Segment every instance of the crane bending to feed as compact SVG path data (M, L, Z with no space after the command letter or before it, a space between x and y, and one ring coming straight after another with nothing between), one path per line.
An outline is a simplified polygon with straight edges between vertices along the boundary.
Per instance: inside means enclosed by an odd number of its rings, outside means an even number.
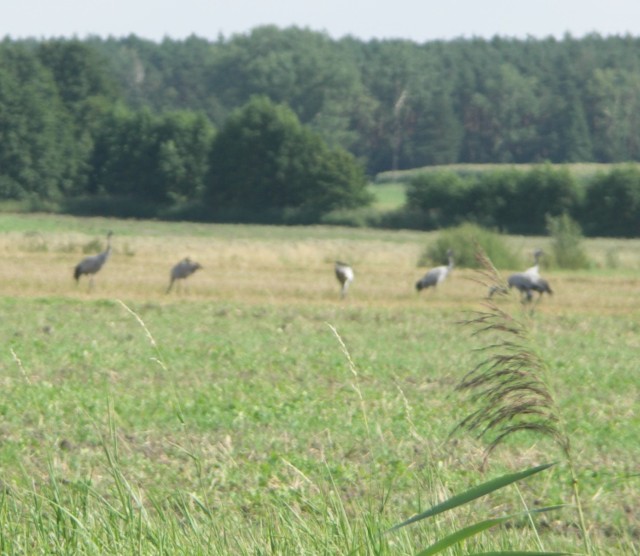
M74 270L74 278L78 284L81 275L89 275L89 289L92 289L95 274L101 269L109 257L111 250L111 237L113 234L110 230L107 235L107 246L104 251L96 255L86 257L77 264Z
M346 295L350 285L354 280L355 276L352 267L348 264L340 261L336 261L335 266L335 275L341 286L341 298L344 299Z
M452 272L454 264L453 253L451 249L447 250L448 265L438 266L428 271L415 285L417 291L419 292L423 289L433 286L434 288L446 279L448 275Z
M166 293L170 292L175 281L178 280L184 280L199 269L203 268L200 264L194 261L191 261L189 257L187 257L179 262L171 269L170 278L170 282L168 287Z

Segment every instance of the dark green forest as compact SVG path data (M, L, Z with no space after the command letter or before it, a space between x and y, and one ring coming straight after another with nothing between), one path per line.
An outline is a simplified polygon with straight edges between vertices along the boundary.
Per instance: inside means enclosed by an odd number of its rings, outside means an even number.
M210 41L193 36L185 40L154 42L135 37L40 40L3 40L0 44L0 200L28 202L41 209L55 205L71 211L126 212L139 215L230 220L316 222L331 211L350 210L367 204L366 182L380 172L457 163L559 163L582 162L622 163L640 160L640 38L588 36L580 39L466 39L420 43L401 40L334 39L309 29L264 27L247 34ZM609 194L603 183L625 172L599 177L598 183L576 192L577 200L567 204L578 220L598 209L597 193ZM430 214L419 222L427 228L444 224L437 207L425 205L428 195L413 194L414 207ZM459 213L507 229L513 226L494 210L477 215L467 201ZM539 225L521 226L522 218L509 217L526 232L538 232ZM629 185L630 195L637 199L640 179ZM636 235L635 226L609 233Z

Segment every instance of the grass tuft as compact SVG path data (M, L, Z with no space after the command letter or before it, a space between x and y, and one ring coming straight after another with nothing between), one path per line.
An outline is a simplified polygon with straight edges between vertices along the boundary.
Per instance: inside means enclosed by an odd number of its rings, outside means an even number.
M549 385L547 364L534 349L527 323L518 320L497 306L493 298L489 297L483 301L484 310L476 312L461 324L472 327L474 336L488 336L487 342L477 350L484 357L473 369L465 374L456 388L469 393L469 405L476 408L459 422L455 430L467 430L486 442L482 468L485 468L490 454L509 437L519 432L529 432L551 438L559 447L569 466L575 502L579 514L580 526L586 554L591 554L591 546L580 499L569 437L561 426L561 415ZM493 292L505 292L504 282L488 257L479 249L477 257L483 266L482 278L491 280L488 286Z
M472 328L474 336L490 336L489 342L478 350L484 357L471 371L465 373L456 390L469 392L469 404L476 408L458 424L457 429L465 429L488 442L484 457L483 468L491 453L512 434L525 431L542 434L550 437L562 447L563 451L567 450L567 441L558 427L559 417L558 409L546 380L547 368L541 357L532 349L527 326L497 306L492 297L484 300L484 310L475 312L462 324ZM491 286L500 292L504 290L503 282L485 256L481 254L480 258L485 264L484 276L495 277Z

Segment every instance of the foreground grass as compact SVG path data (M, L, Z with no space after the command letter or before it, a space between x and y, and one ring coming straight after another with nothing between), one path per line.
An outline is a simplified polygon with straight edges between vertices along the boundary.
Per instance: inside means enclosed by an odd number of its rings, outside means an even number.
M563 466L456 514L388 535L384 530L436 502L496 474L559 458L550 443L532 436L517 437L495 453L485 474L479 472L483 446L464 434L448 435L468 410L453 389L463 374L477 362L477 342L457 323L467 310L476 308L483 291L460 270L438 291L419 297L411 290L417 249L424 236L345 236L345 230L253 230L249 228L165 228L159 223L109 222L120 242L91 294L71 282L70 269L87 237L63 227L41 231L36 249L22 230L5 233L5 267L0 287L2 392L0 538L3 553L347 553L410 554L477 516L488 517L570 500L570 486ZM536 348L551 368L552 386L573 444L587 517L599 554L637 554L640 531L635 509L640 505L636 359L640 326L639 284L630 267L616 271L552 275L556 296L541 303L532 318L523 313L515 297L503 301L504 308L530 321ZM551 516L536 518L536 531L523 519L466 547L478 550L521 548L577 551L576 514L569 508ZM165 297L167 261L185 253L202 260L206 269L192 278L190 291ZM341 304L330 266L334 255L345 252L360 263L350 299ZM83 224L103 229L105 222L88 221ZM636 244L623 244L631 254Z

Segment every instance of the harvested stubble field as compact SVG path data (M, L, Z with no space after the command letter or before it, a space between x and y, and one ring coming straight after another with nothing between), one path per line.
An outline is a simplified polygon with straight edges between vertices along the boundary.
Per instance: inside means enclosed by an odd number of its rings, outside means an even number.
M463 432L450 433L473 408L454 387L477 362L482 342L459 322L481 307L486 291L474 271L459 269L438 289L416 294L413 285L425 270L415 263L435 234L323 228L272 228L0 215L0 275L2 411L0 469L4 489L0 514L2 553L348 553L411 554L470 521L573 500L565 462L553 442L533 434L516 435L494 452L485 471L480 471L484 444ZM598 268L584 272L544 271L555 291L532 312L523 309L514 293L498 302L501 308L529 325L531 346L548 365L548 380L572 446L586 519L597 554L637 554L640 544L640 458L637 361L640 345L640 241L588 240L585 246ZM535 527L521 517L452 553L513 549L578 551L582 548L573 507L534 518ZM450 515L387 534L384 530L434 503L496 475L550 461L560 462L552 470ZM72 268L86 253L100 250L108 230L114 230L112 254L89 293L85 278L76 286ZM204 265L180 290L165 296L171 265L187 255ZM352 262L357 276L347 299L341 303L332 263L337 258ZM509 238L525 257L537 245L547 246L548 238Z

